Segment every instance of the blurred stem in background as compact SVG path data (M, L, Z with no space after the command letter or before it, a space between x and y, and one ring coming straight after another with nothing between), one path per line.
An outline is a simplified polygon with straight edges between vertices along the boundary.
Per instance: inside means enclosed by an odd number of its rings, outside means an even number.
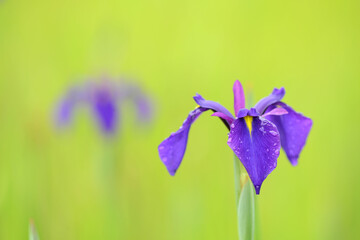
M33 221L34 220L30 220L29 227L29 240L38 240L40 239L36 230L35 225Z
M111 236L108 236L113 239L120 239L122 235L123 229L122 227L124 222L121 216L121 212L120 205L121 198L118 194L118 189L119 185L117 183L118 164L117 160L116 147L121 145L116 140L112 138L108 138L103 140L103 148L100 160L99 174L101 183L101 188L103 189L104 193L106 221L107 229L111 230ZM106 233L107 237L109 233Z
M116 185L116 168L117 170L116 153L115 148L116 144L114 140L115 139L109 138L108 139L104 139L102 152L100 162L101 165L99 169L100 173L99 174L105 191L109 194L113 195L114 193L114 189Z

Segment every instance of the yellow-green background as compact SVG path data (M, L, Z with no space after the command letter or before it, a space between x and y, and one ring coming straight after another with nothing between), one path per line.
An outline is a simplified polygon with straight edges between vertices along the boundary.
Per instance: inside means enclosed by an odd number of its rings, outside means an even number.
M170 177L157 155L157 145L181 124L189 111L196 106L191 97L197 92L209 99L217 101L232 110L232 84L237 78L253 93L255 101L271 92L272 88L284 86L287 91L284 101L313 119L314 125L297 167L292 167L282 151L276 169L266 180L258 197L262 239L360 239L359 133L360 73L360 2L355 0L283 1L276 0L174 1L102 1L29 1L1 0L0 5L0 239L27 239L29 219L33 219L42 239L237 239L232 152L226 143L227 137L225 127L208 113L203 114L192 128L184 161L175 177ZM73 125L65 132L56 131L53 122L53 114L56 103L68 86L90 76L99 77L104 75L134 77L156 100L156 115L152 124L146 128L136 125L130 104L126 107L121 131L111 144L104 140L90 115L85 111L77 112ZM107 184L100 174L104 153L111 151L117 159L116 178L112 184Z

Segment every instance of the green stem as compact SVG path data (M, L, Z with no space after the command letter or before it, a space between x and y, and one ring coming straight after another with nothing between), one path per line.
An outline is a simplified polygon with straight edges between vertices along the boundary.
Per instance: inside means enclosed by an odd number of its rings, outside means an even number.
M238 226L238 230L239 240L254 240L255 230L255 192L252 184L245 169L237 157L234 155L235 194L236 200L237 212Z

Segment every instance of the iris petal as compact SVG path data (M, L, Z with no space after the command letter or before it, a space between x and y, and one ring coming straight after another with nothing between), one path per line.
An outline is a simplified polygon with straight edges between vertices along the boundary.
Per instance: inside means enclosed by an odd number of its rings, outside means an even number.
M116 100L113 96L110 90L105 88L103 89L99 88L94 91L94 95L92 100L93 102L92 106L96 117L103 131L108 134L114 133L116 129L118 117L118 113L116 104Z
M277 160L280 150L280 138L279 133L275 125L269 121L263 118L247 116L247 121L243 118L239 118L234 121L229 134L228 143L229 146L244 166L255 188L256 194L259 194L262 183L266 178L277 166ZM248 128L247 124L252 124Z
M57 125L62 127L63 126L70 124L70 123L72 119L74 109L79 102L80 102L82 93L81 89L78 87L71 87L65 96L60 102L56 110L56 121Z
M196 103L201 107L211 109L216 112L221 112L226 115L230 118L234 119L233 115L224 107L220 104L216 102L212 101L206 100L199 94L197 94L197 95L193 97Z
M137 111L137 116L139 121L142 122L149 122L153 117L154 112L153 105L153 104L149 98L142 93L140 93L135 100L136 107Z
M283 98L285 94L285 89L283 88L279 88L281 89L274 88L273 92L268 96L262 99L255 105L255 109L256 109L258 113L263 114L267 107L279 101Z
M135 104L138 121L143 123L148 122L153 118L154 110L154 104L151 98L146 94L145 93L139 85L134 84L130 82L124 82L124 81L114 87L116 90L114 95L119 102L124 102L125 100L129 100Z
M228 123L228 125L229 127L232 123L234 119L231 118L224 114L225 113L219 112L215 112L210 116L214 116L219 117L224 120Z
M269 111L266 111L265 114L262 115L262 117L265 117L271 115L276 115L278 116L283 115L289 113L286 111L287 110L281 107L277 107Z
M238 113L239 110L243 108L245 108L245 97L244 93L243 88L239 80L236 80L233 86L234 100L234 108L235 114Z
M179 130L172 134L159 145L158 150L160 158L166 167L170 175L175 175L176 172L183 158L186 149L189 131L191 126L200 115L205 111L210 110L206 108L199 107L192 111L191 111Z
M275 124L280 132L281 144L288 158L292 165L297 165L299 156L306 142L307 138L312 126L312 121L310 118L306 117L301 114L296 112L289 106L282 102L278 102L268 107L266 112L270 112L278 106L280 106L285 109L288 113L284 115L279 116L271 115L264 117L269 120Z

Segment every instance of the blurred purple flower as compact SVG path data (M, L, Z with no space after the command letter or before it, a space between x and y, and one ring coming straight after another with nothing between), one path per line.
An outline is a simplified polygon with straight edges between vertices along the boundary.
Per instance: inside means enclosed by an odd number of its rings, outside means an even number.
M98 123L103 133L110 136L116 132L120 118L120 108L122 103L127 100L132 101L135 105L138 120L141 122L147 122L151 120L153 111L151 102L148 96L136 85L130 83L110 81L111 80L103 80L101 81L89 81L77 86L71 87L60 102L60 103L56 110L56 121L58 126L62 127L70 124L74 113L75 108L81 105L86 105L90 106L94 116Z
M300 153L306 142L306 140L312 126L312 120L295 111L290 107L281 101L285 94L285 88L277 89L275 88L269 96L262 99L256 104L254 108L248 109L245 108L245 98L241 82L237 81L233 85L235 117L228 110L218 103L206 100L199 93L193 98L199 106L190 112L187 118L177 132L173 133L159 145L158 149L160 157L170 174L174 175L178 168L183 158L186 148L189 131L192 124L202 113L208 110L214 111L213 116L220 117L230 131L228 135L228 144L244 166L255 188L257 194L259 194L261 186L266 177L276 168L281 145L292 165L296 165Z

